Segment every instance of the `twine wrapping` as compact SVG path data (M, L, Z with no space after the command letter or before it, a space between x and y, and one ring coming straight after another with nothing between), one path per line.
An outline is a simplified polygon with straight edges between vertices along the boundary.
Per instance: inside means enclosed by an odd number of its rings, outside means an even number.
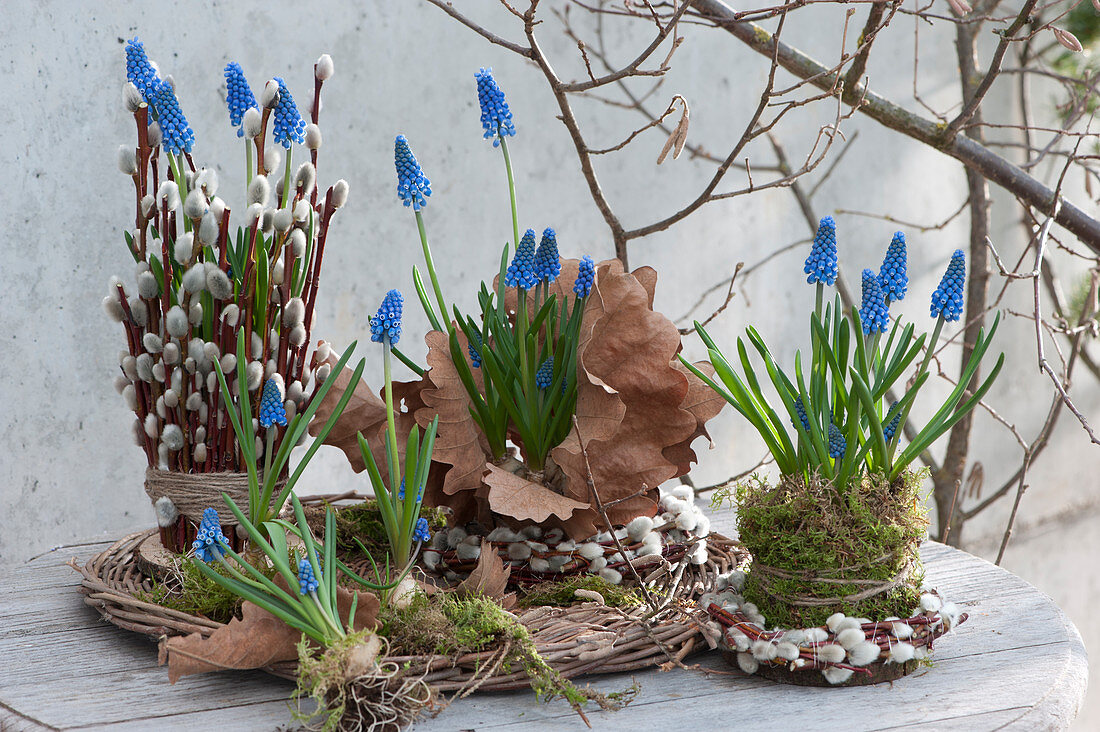
M793 571L781 569L764 565L754 560L751 572L756 575L760 591L772 598L793 606L806 607L822 607L843 603L856 603L891 591L903 583L909 574L914 562L912 556L895 576L887 580L827 577L821 575L834 575L846 572L859 572L895 557L897 552L890 552L864 564L845 567L816 570ZM821 597L814 595L781 594L773 590L772 583L774 579L791 580L824 585L855 585L867 588L850 595Z
M201 521L204 509L210 507L224 509L221 493L226 493L234 503L247 516L249 512L249 477L247 473L221 472L192 474L148 468L145 479L145 491L154 503L161 497L168 497L180 514L197 523ZM273 498L279 494L286 485L286 478L276 482ZM229 520L227 524L236 522Z

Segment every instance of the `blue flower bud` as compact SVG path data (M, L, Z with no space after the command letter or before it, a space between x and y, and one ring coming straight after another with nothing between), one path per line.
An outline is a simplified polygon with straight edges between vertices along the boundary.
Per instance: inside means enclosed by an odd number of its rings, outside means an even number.
M897 412L884 428L883 431L885 441L889 442L893 437L899 427L901 416L900 411ZM891 405L888 411L887 416L895 412L898 406L898 402L894 401Z
M429 525L426 518L420 517L417 522L412 537L412 541L423 542L427 542L431 540L431 536L429 530Z
M150 103L150 89L159 85L160 81L147 56L142 42L136 37L126 43L125 49L127 78L141 93L146 102Z
M554 357L550 356L542 363L536 373L535 380L537 388L541 389L545 389L549 387L553 380Z
M943 317L945 321L957 321L962 313L964 297L963 292L965 284L965 255L960 248L954 252L949 265L938 286L932 295L930 313L932 317Z
M884 294L891 302L901 301L905 296L908 284L906 242L904 233L899 231L895 233L889 245L878 275L878 280Z
M514 136L516 131L512 121L512 115L503 93L493 78L491 69L482 68L475 76L479 103L481 111L480 119L484 130L484 139L493 138L493 146L499 146L501 138L505 136Z
M416 212L426 206L426 198L431 196L430 182L424 175L420 165L417 161L410 148L407 140L403 135L398 135L395 140L395 164L398 180L397 190L399 198L407 208L410 204Z
M846 439L838 427L834 424L830 424L828 429L829 447L829 453L831 458L838 458L842 457L846 449Z
M258 424L265 429L277 424L287 426L287 419L282 392L277 382L270 377L264 385L259 407Z
M828 216L821 219L815 236L813 240L811 251L804 264L804 273L808 275L807 282L811 284L819 282L832 286L835 282L838 272L837 244L836 239L836 227L834 219Z
M481 349L483 346L483 341L480 331L473 331L474 340L468 343L468 351L471 361L472 368L479 368L482 362L481 353Z
M864 269L862 275L862 301L859 314L864 334L886 331L890 318L884 295L877 278L872 270Z
M505 286L514 287L526 290L533 289L539 280L534 269L535 245L535 231L529 228L523 236L512 260L505 273Z
M300 594L305 595L309 593L314 592L319 588L319 576L315 575L311 564L308 558L301 558L298 567L298 577L300 588Z
M595 275L595 268L593 260L590 256L586 255L580 261L578 273L573 289L574 293L580 298L585 298L590 294L594 285Z
M259 108L256 99L246 79L239 63L232 61L226 65L224 72L227 94L226 101L232 126L237 128L237 136L242 138L244 133L242 125L244 113L251 108Z
M800 394L795 399L795 409L802 426L808 434L810 430L810 425L803 401ZM797 429L797 425L792 419L791 421L792 425Z
M199 526L196 538L192 545L196 558L204 562L210 562L224 555L228 541L221 530L220 519L216 510L212 508L206 508Z
M545 228L540 243L534 257L533 267L536 277L541 281L551 283L557 278L561 271L560 259L555 232L552 228Z
M183 114L171 85L163 81L158 81L155 85L149 88L147 99L156 112L157 118L163 134L162 147L169 153L175 155L185 152L191 152L195 136Z
M370 321L372 334L371 341L380 343L387 342L392 346L399 342L401 334L401 322L403 302L403 297L399 290L391 289L386 295L376 315Z
M286 149L290 149L292 141L302 145L304 141L304 132L306 125L283 79L279 77L272 78L279 86L279 92L278 101L273 111L272 141L281 145Z

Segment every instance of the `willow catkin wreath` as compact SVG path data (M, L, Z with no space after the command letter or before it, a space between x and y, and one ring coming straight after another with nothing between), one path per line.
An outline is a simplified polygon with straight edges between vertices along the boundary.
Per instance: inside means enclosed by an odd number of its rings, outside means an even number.
M698 566L681 559L675 564L664 558L644 557L647 561L638 571L662 603L656 610L645 605L627 609L611 607L592 601L561 608L540 606L516 612L516 618L529 632L537 653L565 680L588 674L630 671L668 663L677 664L691 652L716 647L721 631L695 603L700 594L716 590L719 576L737 569L746 557L734 541L712 534L707 541L708 561ZM81 590L86 602L106 620L118 627L155 638L195 633L209 636L223 624L141 600L138 595L151 590L155 582L137 559L139 546L157 532L150 530L126 536L79 567L74 560L69 564L82 574ZM523 689L531 684L525 672L512 670L500 662L508 652L502 646L452 657L436 655L386 657L412 676L418 676L438 691ZM264 668L270 673L289 679L297 678L297 663L287 662Z

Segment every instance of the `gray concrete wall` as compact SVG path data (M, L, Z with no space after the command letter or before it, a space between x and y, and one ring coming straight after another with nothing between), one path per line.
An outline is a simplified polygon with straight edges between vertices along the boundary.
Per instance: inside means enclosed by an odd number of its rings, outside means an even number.
M9 333L1 338L0 502L7 519L0 535L0 558L18 562L53 545L152 525L152 512L142 490L143 455L129 440L130 417L111 385L122 335L98 306L110 274L131 278L121 233L132 213L132 188L115 169L115 149L132 140L132 125L122 106L123 40L138 34L164 73L171 73L197 139L196 160L219 169L224 194L233 202L242 186L240 143L227 124L220 69L230 60L239 60L256 91L270 76L283 75L301 105L308 99L312 62L325 51L336 60L336 76L326 87L320 181L349 180L352 194L329 239L316 334L340 345L365 334L367 318L391 286L413 295L409 269L421 259L413 219L394 197L393 136L406 133L434 186L426 217L446 292L462 306L473 305L473 283L492 274L510 226L500 154L482 140L472 73L492 65L514 112L519 134L513 144L523 227L555 226L565 255L612 256L609 234L589 198L551 95L535 67L471 34L425 3L266 2L258 9L238 3L101 4L7 0L0 8L0 128L1 206L7 223L0 306ZM1088 607L1100 594L1094 570L1061 571L1082 566L1097 513L1094 483L1100 455L1067 415L1034 471L1021 511L1025 521L1006 563L1059 600L1076 620L1091 648L1100 648L1100 629ZM660 272L656 308L677 319L739 259L751 265L771 249L805 237L806 228L788 191L778 190L708 206L674 229L633 244L632 265L652 264ZM816 199L820 216L841 208L888 213L908 221L937 222L953 212L965 195L963 172L951 159L856 118L844 127L861 138ZM681 92L692 104L691 139L718 152L740 134L766 71L763 61L715 31L692 30L657 101ZM628 227L647 222L690 201L710 174L711 166L685 157L657 168L653 162L664 140L652 132L633 143L630 154L599 161L603 187ZM785 361L805 339L804 315L814 297L800 274L804 249L777 258L744 282L743 292L711 331L728 345L749 321L757 325ZM1048 405L1048 383L1036 372L1030 324L1009 317L998 343L1010 359L991 399L1030 438ZM911 295L898 310L919 323L927 323L927 300L952 250L967 241L964 219L939 231L910 233ZM756 461L763 445L731 411L713 424L715 450L701 445L696 484L709 485ZM842 266L854 282L862 266L876 267L895 225L867 218L839 216ZM880 42L887 49L869 69L874 88L890 97L911 103L911 26L901 23ZM920 88L927 101L947 107L957 96L950 67L953 33L923 32ZM971 457L984 465L988 492L1013 471L1019 449L987 414L978 414ZM823 57L836 52L843 10L834 8L790 22L788 39ZM595 146L616 144L639 118L593 102L576 106ZM800 160L832 111L821 105L795 113L780 134L793 160ZM366 488L327 447L302 486L308 492ZM968 527L968 546L991 558L1010 506L1005 502ZM1020 245L1012 201L998 192L993 215L997 245L1014 252ZM515 20L490 0L456 3L511 38L520 36ZM548 26L543 38L562 75L583 74L573 46ZM611 37L615 58L628 58L649 29L617 27ZM413 355L427 323L410 303L405 339ZM1095 414L1100 400L1094 385L1077 395L1085 414ZM689 338L684 347L691 357L705 355L698 341ZM767 148L750 152L760 166L773 162ZM1081 724L1098 722L1096 699ZM1028 307L1022 289L1006 302ZM367 376L377 384L380 368L371 363ZM732 173L729 186L745 184L742 173ZM1080 520L1065 523L1067 508Z

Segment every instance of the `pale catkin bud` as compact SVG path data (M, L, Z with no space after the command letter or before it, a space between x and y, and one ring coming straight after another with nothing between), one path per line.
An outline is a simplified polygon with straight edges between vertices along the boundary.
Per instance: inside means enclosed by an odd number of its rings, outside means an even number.
M198 411L203 402L199 392L192 392L188 397L185 403L185 408L189 411Z
M332 354L332 349L330 344L325 341L320 341L315 351L314 356L318 363L323 363L329 360Z
M220 359L220 350L217 344L212 342L207 342L203 344L202 348L205 358L211 363Z
M307 221L312 210L308 200L302 199L294 206L294 218L296 222L305 222Z
M305 328L303 324L299 323L292 327L288 335L288 341L291 346L298 347L304 344L307 336Z
M264 451L264 444L262 439L258 434L255 438L255 442L256 446L255 451L255 455L258 457L262 456Z
M287 387L286 392L287 399L295 402L299 402L303 401L304 391L301 381L295 380Z
M226 209L225 202L219 198L213 198L210 202L210 212L219 223L222 219Z
M147 353L141 353L136 358L136 373L139 379L148 383L153 382L153 374L152 370L153 364L153 360L151 355Z
M191 325L196 326L200 325L203 320L203 308L200 302L195 302L191 304L189 314L189 321Z
M147 218L151 217L153 211L155 206L155 197L151 194L147 194L140 200L142 215Z
M148 308L145 302L139 296L133 296L128 301L132 322L136 325L145 328L148 324Z
M231 374L235 371L237 363L237 358L235 354L231 353L225 353L220 360L220 364L223 374Z
M282 161L282 148L278 146L268 146L265 150L265 167L270 171L274 171L278 169ZM276 176L280 182L283 176Z
M269 332L268 340L269 344L269 348L273 351L277 350L280 340L279 334L273 327Z
M250 206L257 204L265 205L270 194L270 185L268 179L264 176L255 176L249 184L247 192L247 201Z
M248 391L254 391L259 388L264 375L264 369L262 364L258 361L252 361L247 365L246 372L247 387Z
M117 160L118 167L121 173L132 176L137 174L137 164L136 153L134 149L125 145L118 147Z
M334 64L330 55L326 53L321 55L315 65L315 78L321 81L325 81L331 78L334 72Z
M123 96L124 104L128 112L133 113L137 112L145 101L140 92L132 82L127 82L123 88Z
M193 220L201 218L207 212L207 202L206 197L201 190L196 188L188 193L184 203L183 209L184 215Z
M206 390L210 393L218 393L220 388L216 371L212 370L206 377Z
M197 293L203 291L206 286L206 269L204 263L198 262L185 272L181 280L183 288L186 292L193 293Z
M158 465L163 469L167 469L167 467L169 456L167 447L162 443L160 443L157 448L158 460L159 460Z
M170 388L164 392L163 398L165 406L170 409L175 409L179 404L179 396L177 390Z
M173 253L176 260L181 263L187 263L192 259L194 252L194 239L192 231L180 235L174 244Z
M235 328L239 322L239 317L240 313L239 306L235 304L228 304L222 311L222 319L225 324L231 328Z
M188 357L183 360L183 368L190 374L194 374L196 371L196 361L193 357Z
M216 170L211 168L204 168L200 170L196 180L196 186L204 191L208 197L214 196L218 187L219 181Z
M135 387L131 384L127 384L127 386L123 389L122 396L127 408L131 411L136 411L138 407L138 401Z
M118 374L115 378L113 384L117 393L121 395L127 386L131 385L129 380L125 378L122 374Z
M282 176L278 176L275 178L274 187L275 199L276 203L281 200L282 200L284 187L284 179Z
M155 439L159 435L157 416L151 413L146 415L144 423L144 430L146 435L151 438Z
M262 130L262 116L258 109L251 107L245 113L242 122L242 128L244 133L244 137L251 140L258 136Z
M158 122L152 122L148 127L147 134L150 147L155 148L161 144L163 137L162 130Z
M174 342L169 342L164 344L162 357L163 361L169 365L177 365L180 361L180 352L179 345Z
M282 285L284 281L285 266L281 258L273 267L271 279L273 284L278 285ZM278 290L272 290L270 300L273 304L278 304L280 299L280 294Z
M296 229L291 232L290 240L291 250L296 259L304 257L306 246L306 234L300 229Z
M292 327L303 322L304 318L305 308L303 300L299 297L291 297L283 308L282 317L283 326Z
M132 382L140 381L140 376L137 371L136 366L136 358L132 356L127 356L120 365L126 378Z
M205 463L207 459L207 449L205 444L201 443L195 445L193 452L193 458L195 463Z
M188 356L195 361L195 368L205 374L210 365L206 358L204 347L205 343L201 338L195 337L190 340L188 344Z
M269 359L265 365L264 374L264 381L265 381L276 376L277 365L274 359Z
M165 426L162 436L162 443L167 446L170 451L177 451L183 448L184 444L184 437L182 431L178 425L170 424Z
M284 407L288 421L293 419L297 412L297 403L291 400L286 400Z
M199 407L198 414L199 421L203 423L207 422L209 417L209 409L208 405L204 402L202 402Z
M179 190L175 182L171 181L163 181L158 189L157 198L163 208L167 210L175 210L180 204L180 199Z
M218 219L212 211L207 211L203 216L198 229L198 237L201 242L208 245L214 245L217 241L219 232Z
M152 371L153 378L160 383L164 383L166 376L166 372L164 364L158 361L153 364Z
M233 286L227 274L215 265L211 268L209 265L206 270L206 288L215 300L222 300L230 298L233 293Z
M265 209L260 227L264 234L271 234L274 228L274 211L270 209Z
M261 93L259 101L262 107L274 108L278 102L280 86L275 80L269 80L266 84Z
M258 356L263 351L263 342L259 335L253 332L251 335L251 352L254 356Z
M137 276L137 287L140 297L148 299L156 298L158 296L160 289L155 276L150 272L143 272Z
M172 373L171 384L170 388L176 391L177 394L183 391L183 380L182 371L179 369L174 369Z
M301 192L303 196L310 196L316 181L316 170L312 163L307 161L300 165L296 173L295 182L296 188Z
M142 343L145 350L151 354L160 353L163 349L163 342L158 334L150 332L143 335Z
M331 372L331 364L325 363L317 368L316 377L318 383L322 383L327 380Z
M186 336L188 329L188 323L187 316L179 305L175 305L170 308L165 319L165 326L168 334L174 337L179 338Z
M262 220L264 208L262 204L258 203L253 203L247 208L245 215L245 226L254 227Z
M277 231L282 232L289 230L293 222L293 216L292 211L288 208L283 208L274 212L273 217L273 226Z
M333 208L337 209L345 205L348 196L349 188L347 181L343 179L339 179L333 187L331 200Z
M117 296L108 295L103 298L102 305L105 312L112 321L117 322L122 322L125 316L125 313Z
M313 150L318 150L322 144L322 135L318 125L311 123L305 127L305 143L308 149Z
M206 427L200 424L194 431L192 435L193 436L193 440L196 444L200 443L205 442L206 436Z

